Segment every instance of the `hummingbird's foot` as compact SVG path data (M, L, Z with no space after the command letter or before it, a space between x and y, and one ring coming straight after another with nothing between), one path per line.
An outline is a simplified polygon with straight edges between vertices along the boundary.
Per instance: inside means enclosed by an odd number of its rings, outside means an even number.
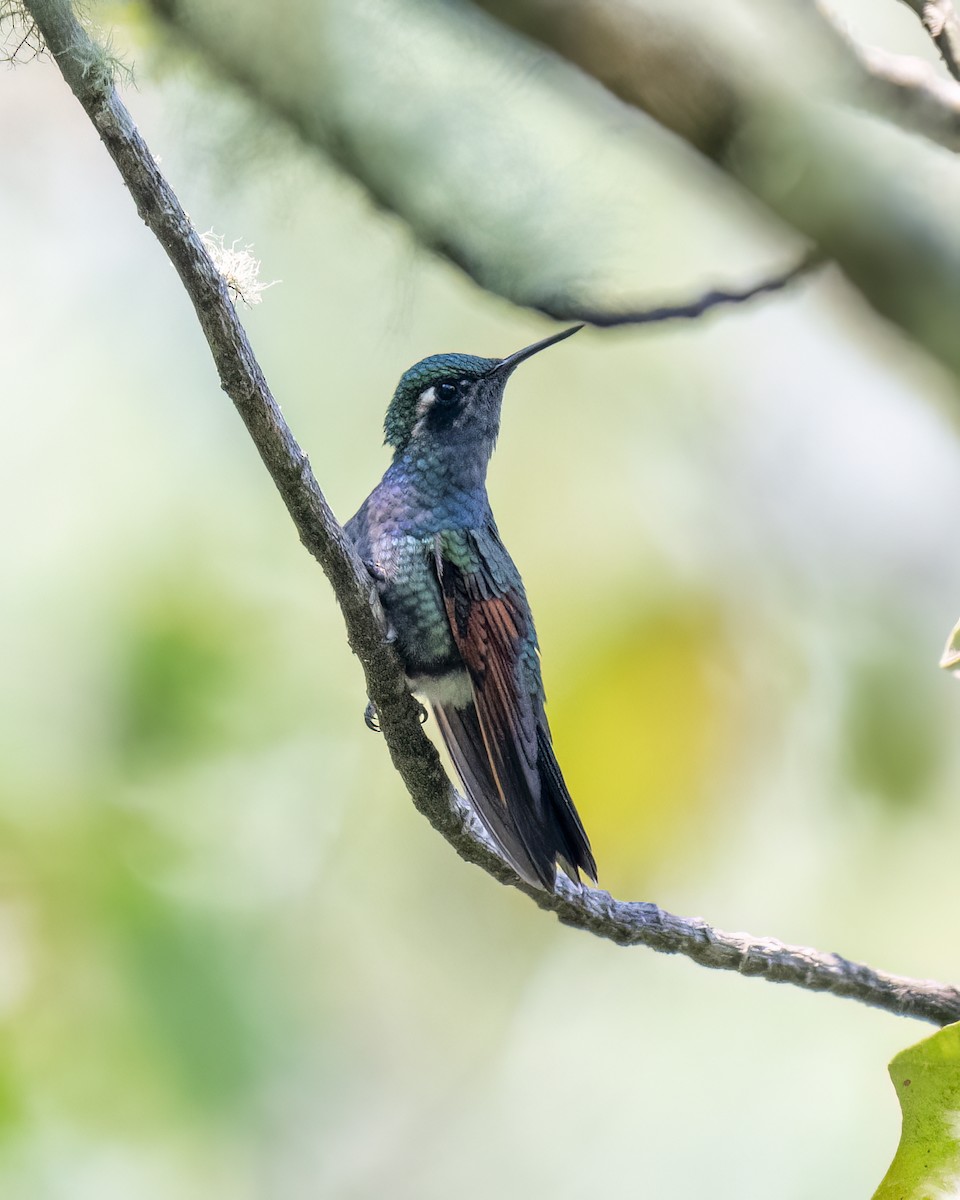
M380 598L380 594L386 578L384 573L373 560L363 559L362 562L364 567L374 584L374 586L371 590L369 598L372 607L377 608Z
M381 731L377 709L373 701L369 701L364 711L364 721L367 728L376 733L382 732ZM421 725L426 723L429 714L427 709L420 701L416 701L418 712L418 718Z
M376 562L364 559L363 564L368 573L376 583L381 584L386 583L386 575Z

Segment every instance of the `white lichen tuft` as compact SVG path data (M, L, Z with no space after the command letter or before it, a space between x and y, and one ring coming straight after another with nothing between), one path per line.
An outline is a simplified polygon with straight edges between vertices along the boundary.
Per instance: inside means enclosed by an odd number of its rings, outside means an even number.
M280 281L262 282L259 277L261 262L252 255L252 245L243 245L236 239L228 248L223 237L209 230L200 236L224 280L234 301L241 300L246 306L251 307L261 302L263 292Z

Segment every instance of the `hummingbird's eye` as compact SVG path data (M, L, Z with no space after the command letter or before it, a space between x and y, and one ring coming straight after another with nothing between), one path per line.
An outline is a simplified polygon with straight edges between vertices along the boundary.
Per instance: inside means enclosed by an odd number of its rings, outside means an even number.
M436 386L436 393L439 400L449 402L456 398L458 391L457 384L445 380Z

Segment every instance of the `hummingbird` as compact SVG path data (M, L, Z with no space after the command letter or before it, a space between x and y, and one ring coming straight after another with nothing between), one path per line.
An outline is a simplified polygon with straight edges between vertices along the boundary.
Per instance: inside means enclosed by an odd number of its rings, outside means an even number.
M547 720L536 630L521 578L500 536L486 492L486 474L499 431L503 393L508 379L520 363L580 330L578 325L543 339L502 359L447 352L422 359L403 374L388 408L384 426L386 444L394 451L389 468L345 529L375 583L387 621L387 638L395 644L411 691L428 701L472 808L509 863L528 884L554 891L558 863L575 882L581 871L596 881L597 870L590 845L557 763ZM369 727L378 729L372 703L364 716Z

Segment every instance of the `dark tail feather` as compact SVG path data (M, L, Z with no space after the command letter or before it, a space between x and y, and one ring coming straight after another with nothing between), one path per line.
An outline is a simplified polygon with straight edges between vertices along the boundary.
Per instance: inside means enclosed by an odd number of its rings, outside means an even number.
M538 730L537 778L530 780L525 773L511 770L498 788L474 705L462 708L436 705L434 709L439 728L474 809L514 869L529 883L553 891L558 857L571 878L579 880L579 869L596 879L596 868L587 838L568 794L550 744L549 734L542 726Z
M554 753L548 729L541 723L538 728L538 766L540 775L542 804L556 831L556 854L570 878L578 881L581 869L595 884L597 880L597 867L587 836L568 791Z
M502 801L491 769L475 707L471 704L461 709L445 706L434 706L434 712L445 743L462 781L472 806L488 831L514 869L531 885L553 888L553 863L547 868L542 854L532 852L515 819L516 806Z

